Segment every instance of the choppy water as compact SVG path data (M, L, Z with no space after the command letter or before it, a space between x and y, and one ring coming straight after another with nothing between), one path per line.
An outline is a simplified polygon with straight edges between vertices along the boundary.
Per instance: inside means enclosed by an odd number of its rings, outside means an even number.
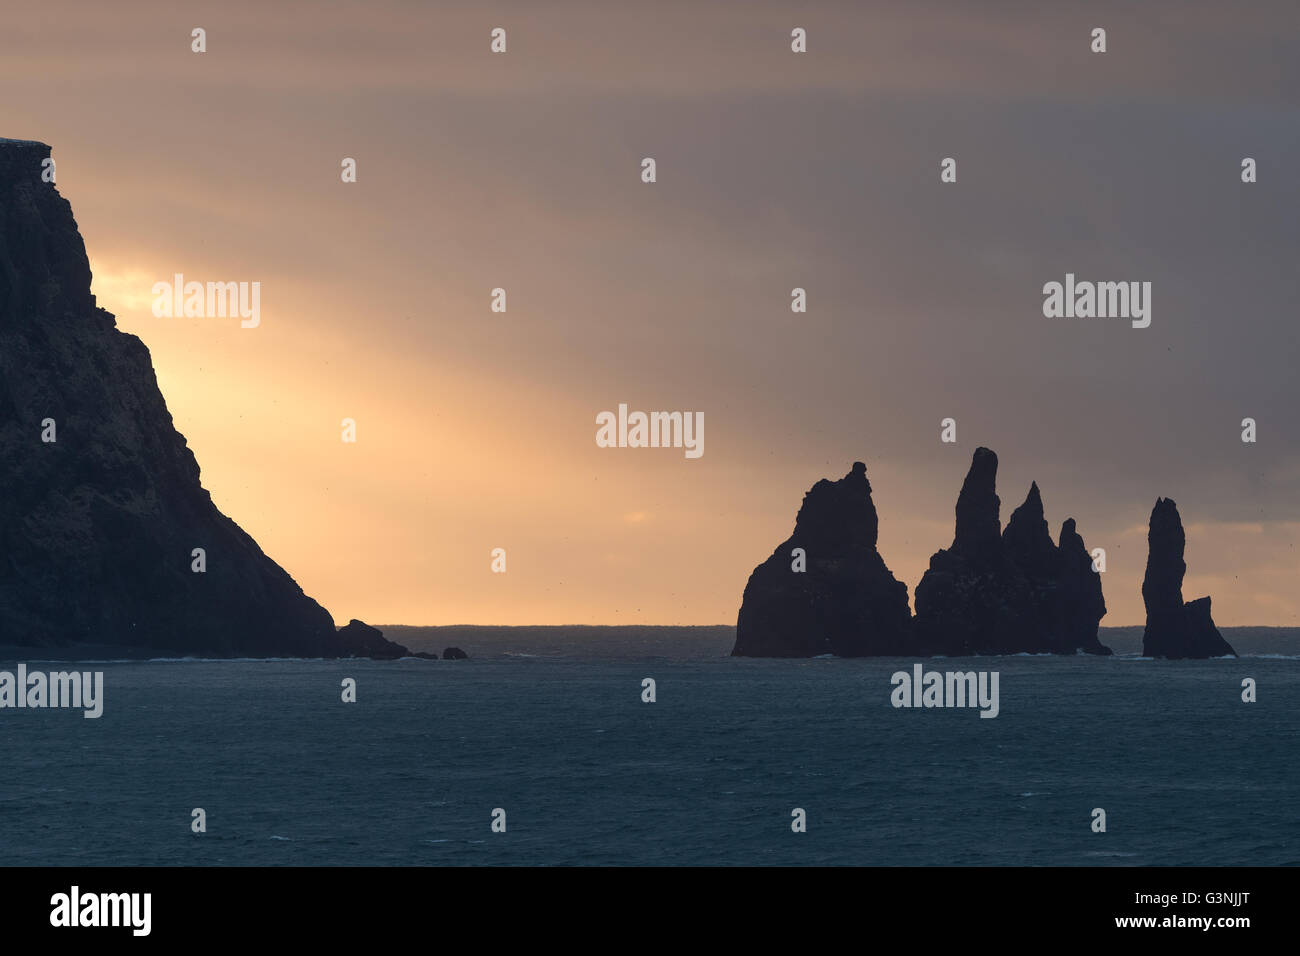
M1001 714L981 720L975 710L896 710L889 704L890 675L914 661L848 661L479 659L462 662L153 662L105 664L105 716L89 721L75 711L0 710L0 860L8 864L1279 864L1300 862L1299 660L1263 658L1180 663L1127 659L1018 657L924 661L929 670L999 670ZM342 678L358 680L358 703L340 702ZM1240 682L1257 679L1259 703L1242 704ZM1108 833L1090 832L1092 808L1106 809ZM191 834L191 809L206 810L208 832ZM807 833L791 832L791 809L807 810ZM643 677L657 680L657 702L641 702ZM507 833L491 833L491 813L506 809Z

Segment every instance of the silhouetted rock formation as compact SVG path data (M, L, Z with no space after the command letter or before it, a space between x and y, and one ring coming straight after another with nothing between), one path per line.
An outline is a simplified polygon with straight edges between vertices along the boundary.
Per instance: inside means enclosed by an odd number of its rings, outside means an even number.
M1151 514L1148 533L1149 553L1142 589L1147 615L1143 646L1144 656L1169 658L1209 658L1236 654L1214 626L1211 614L1211 600L1208 596L1184 604L1181 587L1186 568L1184 559L1185 535L1175 501L1159 497Z
M443 660L461 660L468 659L469 655L461 649L457 647L447 647L443 653Z
M1059 578L1066 654L1071 649L1080 649L1088 653L1107 655L1112 654L1112 650L1099 642L1098 631L1100 621L1108 611L1102 594L1101 575L1093 570L1093 558L1076 529L1075 519L1071 518L1064 521L1059 538L1058 552L1060 563Z
M381 631L356 619L351 619L349 624L339 629L338 635L356 656L361 656L382 659L393 659L406 656L410 656L411 652L404 646L384 639Z
M877 550L878 520L864 463L856 462L848 475L838 481L820 480L804 497L792 536L776 548L772 555L750 575L739 612L733 656L772 657L806 657L829 654L847 657L904 654L910 619L906 585L894 578ZM803 549L807 570L796 570L795 548Z
M219 512L200 483L199 465L174 425L157 385L148 351L138 338L118 331L112 314L96 307L87 255L69 204L41 176L48 145L5 140L0 146L0 640L11 645L64 646L84 643L154 649L179 654L255 656L393 656L395 645L366 633L353 645L355 630L336 632L330 615L312 599L231 520ZM206 572L190 570L195 548L206 551ZM56 442L42 442L46 418L54 421Z
M916 589L915 652L951 655L1029 653L1111 653L1097 638L1098 623L1105 612L1099 575L1091 570L1092 561L1070 518L1063 526L1059 546L1051 541L1038 486L1034 482L1023 504L1014 511L1004 532L1000 530L1000 500L996 493L997 456L985 447L976 451L956 504L956 525L953 546L932 556L929 567Z
M959 548L966 554L977 557L991 557L997 553L1001 539L1000 500L996 493L997 456L990 449L980 447L973 455L972 462L962 486L955 509L955 527L954 548Z

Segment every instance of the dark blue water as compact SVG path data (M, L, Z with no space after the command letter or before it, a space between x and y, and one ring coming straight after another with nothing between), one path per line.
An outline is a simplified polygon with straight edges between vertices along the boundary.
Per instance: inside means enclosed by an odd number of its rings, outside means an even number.
M1300 861L1300 773L1296 763L1300 709L1300 660L1257 659L1175 663L1127 659L1019 657L925 661L927 669L1000 671L1000 717L980 720L975 709L893 709L889 675L914 661L589 661L535 659L440 662L155 662L88 665L105 671L105 716L87 721L76 711L0 710L0 860L7 864L1039 864L1043 865L1294 864ZM1259 703L1242 703L1240 682L1246 675L1259 681ZM340 702L342 678L358 680L358 702ZM657 703L641 702L641 678L657 679ZM207 811L207 833L189 830L194 807ZM506 809L507 833L490 832L492 810ZM795 806L807 810L807 833L790 831ZM1107 811L1107 833L1089 828L1095 806Z

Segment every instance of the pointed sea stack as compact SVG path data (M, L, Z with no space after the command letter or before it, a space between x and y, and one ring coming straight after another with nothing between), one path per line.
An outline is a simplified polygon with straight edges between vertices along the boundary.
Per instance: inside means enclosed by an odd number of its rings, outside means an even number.
M1217 630L1211 615L1211 599L1207 596L1184 604L1181 587L1186 568L1184 557L1185 534L1175 502L1171 499L1159 498L1154 506L1149 523L1149 553L1142 589L1147 616L1143 645L1144 656L1176 659L1236 656L1234 651Z
M230 519L221 513L201 485L199 466L173 422L157 383L147 347L137 338L117 330L114 316L96 306L87 254L69 203L41 176L51 148L38 142L0 140L0 489L0 643L51 648L93 644L212 656L391 656L402 649L367 631L336 631L330 614L313 600ZM204 548L207 571L196 574L191 567L194 548Z
M936 553L916 590L916 652L950 655L1033 653L1111 653L1097 638L1097 626L1105 611L1099 576L1091 571L1091 561L1071 518L1064 524L1059 547L1050 537L1038 485L1033 483L1023 504L1014 511L1004 532L1000 528L1000 500L996 493L997 456L989 448L977 448L957 502L953 546Z
M1075 519L1071 518L1064 521L1059 538L1059 582L1065 654L1076 648L1090 654L1111 655L1113 650L1099 642L1098 631L1100 621L1107 611L1102 591L1101 575L1093 570L1093 558L1076 529Z
M756 657L808 657L829 654L846 657L905 654L910 618L906 585L894 578L877 550L878 520L864 463L855 462L850 473L838 481L820 480L804 497L792 536L776 548L771 556L753 571L745 588L732 655Z

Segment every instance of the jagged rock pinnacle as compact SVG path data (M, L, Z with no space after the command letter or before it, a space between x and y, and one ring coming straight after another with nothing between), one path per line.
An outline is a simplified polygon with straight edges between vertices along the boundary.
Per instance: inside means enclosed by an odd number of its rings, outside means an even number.
M1033 482L1024 502L1013 512L1004 532L999 534L999 501L995 487L998 457L982 446L975 452L957 503L957 529L952 547L936 553L915 592L915 645L918 651L950 655L1027 653L1111 653L1097 640L1097 625L1105 610L1099 577L1092 572L1086 550L1069 522L1070 534L1059 547L1050 536L1038 485Z
M734 656L803 657L830 654L845 656L903 653L910 617L906 586L894 578L877 551L878 519L864 463L856 461L847 475L837 481L819 480L804 497L793 532L749 578L738 617Z

